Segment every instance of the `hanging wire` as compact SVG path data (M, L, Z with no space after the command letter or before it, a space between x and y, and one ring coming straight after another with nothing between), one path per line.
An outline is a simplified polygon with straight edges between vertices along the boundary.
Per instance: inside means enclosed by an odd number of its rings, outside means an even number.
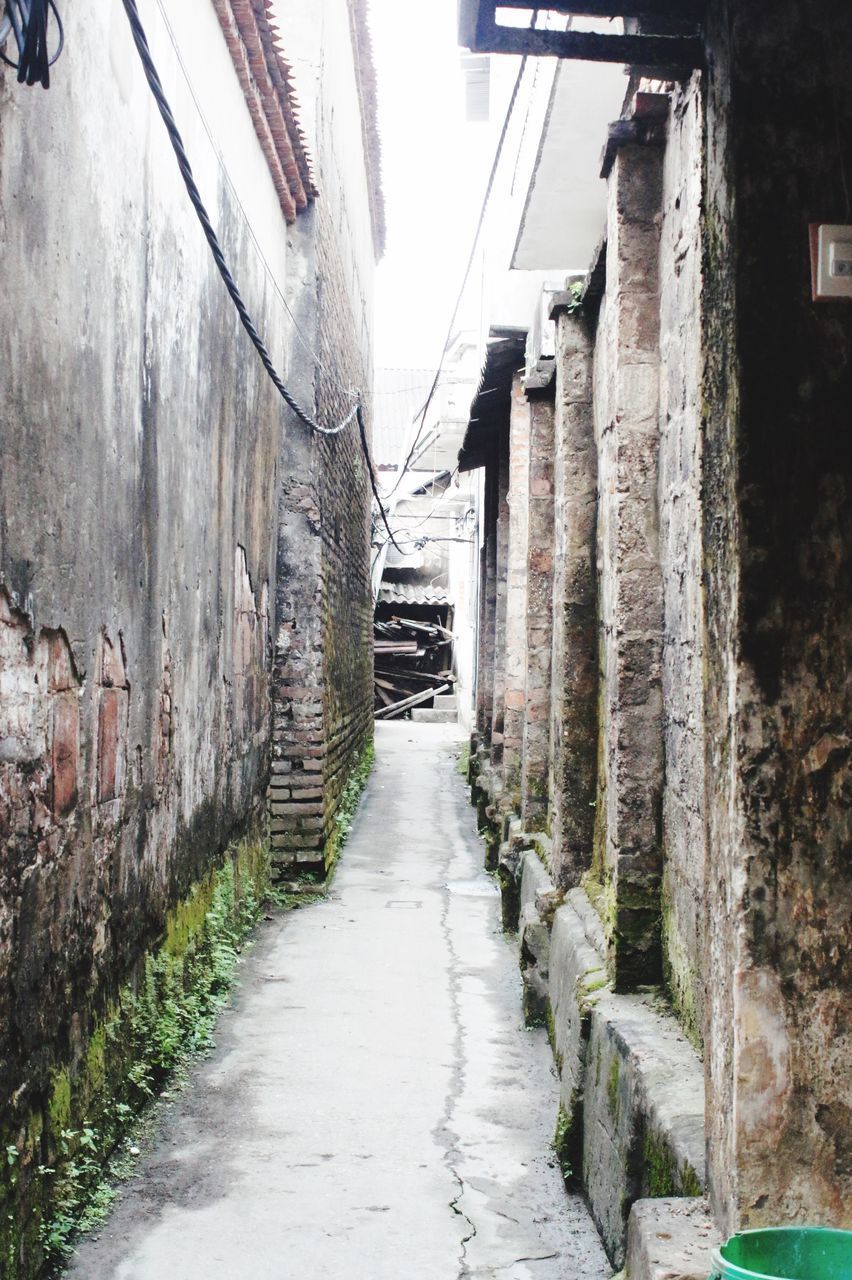
M277 372L269 352L254 323L228 266L217 235L213 227L194 178L190 162L153 60L135 0L122 0L148 83L166 128L188 194L209 245L213 258L245 330L253 344L268 375L284 401L300 421L310 430L320 435L331 436L341 433L357 416L361 422L359 398L339 425L329 428L321 425L301 407ZM366 451L367 464L373 481L372 464ZM366 447L366 432L362 429L362 446Z
M49 68L54 65L64 49L64 27L54 0L6 0L6 19L0 19L0 46L7 40L10 32L14 34L19 56L16 63L0 49L0 59L18 72L17 81L32 86L39 82L46 90L50 85ZM48 19L52 12L58 34L57 47L51 56L48 47Z

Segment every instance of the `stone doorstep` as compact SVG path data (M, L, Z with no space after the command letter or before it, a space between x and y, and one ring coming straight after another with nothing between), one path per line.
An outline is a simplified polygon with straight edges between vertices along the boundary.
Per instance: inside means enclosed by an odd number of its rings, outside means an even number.
M614 994L609 984L602 949L602 935L596 915L582 890L574 890L556 913L548 951L548 998L552 1039L560 1076L560 1098L574 1133L573 1158L582 1161L583 1184L610 1257L620 1267L625 1257L627 1216L631 1203L652 1193L654 1185L667 1184L691 1197L694 1184L705 1185L704 1082L702 1063L674 1018L653 994Z
M703 1197L675 1198L638 1199L632 1207L629 1221L626 1266L626 1280L706 1280L712 1273L711 1251L719 1236L712 1219L707 1201Z

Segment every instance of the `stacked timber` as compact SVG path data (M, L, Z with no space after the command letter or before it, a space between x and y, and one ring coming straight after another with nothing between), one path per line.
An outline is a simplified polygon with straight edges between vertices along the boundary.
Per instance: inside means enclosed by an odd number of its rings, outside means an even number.
M377 718L391 718L404 714L414 705L430 705L434 696L451 688L455 678L451 672L453 633L436 622L394 617L374 622L375 679L375 705Z

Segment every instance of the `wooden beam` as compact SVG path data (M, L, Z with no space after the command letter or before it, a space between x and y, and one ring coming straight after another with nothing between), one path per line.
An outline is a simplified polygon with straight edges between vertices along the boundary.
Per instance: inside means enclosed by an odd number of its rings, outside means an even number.
M667 36L616 35L568 30L563 32L492 25L488 31L481 33L475 46L470 46L475 52L523 55L536 57L549 56L567 59L628 64L632 66L677 73L703 66L704 54L703 42L697 37Z
M698 23L703 18L704 8L703 0L546 0L538 6L541 11L550 11L573 16L582 16L636 18L651 17L670 19L678 22L687 21ZM528 0L497 0L496 6L487 0L470 0L493 15L495 7L530 10L536 7Z

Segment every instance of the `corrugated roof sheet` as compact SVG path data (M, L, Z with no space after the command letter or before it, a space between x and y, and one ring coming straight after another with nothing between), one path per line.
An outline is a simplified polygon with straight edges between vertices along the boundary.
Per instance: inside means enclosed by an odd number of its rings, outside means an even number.
M385 583L379 589L378 602L393 604L414 604L441 607L449 605L450 601L446 592L429 584L393 583Z
M515 374L524 367L526 336L518 334L511 337L492 340L488 345L485 363L478 390L471 406L471 415L459 456L459 471L464 472L484 466L492 433L502 424L508 423L510 409L512 381Z
M397 475L412 441L412 426L415 416L425 403L434 375L434 369L379 368L375 372L372 412L373 434L372 446L374 459L379 469L395 467Z

